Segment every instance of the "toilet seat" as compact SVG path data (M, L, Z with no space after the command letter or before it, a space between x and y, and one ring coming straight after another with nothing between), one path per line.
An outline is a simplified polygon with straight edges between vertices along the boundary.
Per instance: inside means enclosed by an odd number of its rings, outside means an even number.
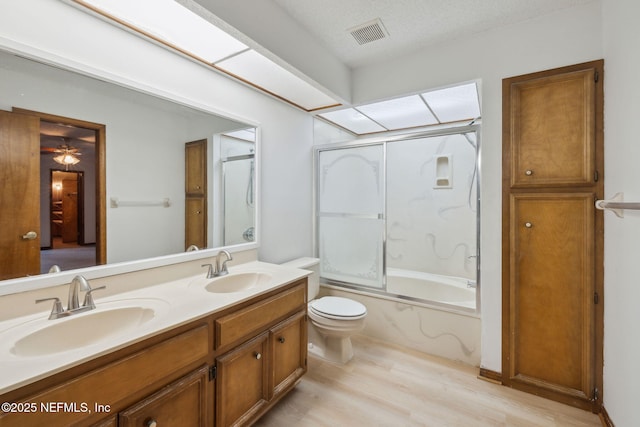
M367 313L366 308L364 305L356 301L346 298L331 296L326 296L312 301L309 305L310 310L319 316L330 319L343 320L357 320L365 317Z

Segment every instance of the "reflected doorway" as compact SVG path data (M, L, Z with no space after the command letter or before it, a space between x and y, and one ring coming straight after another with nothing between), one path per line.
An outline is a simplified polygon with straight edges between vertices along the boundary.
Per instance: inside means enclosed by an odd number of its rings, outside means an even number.
M96 266L96 236L94 223L96 215L95 192L95 152L96 130L48 121L40 119L40 167L41 171L40 222L41 241L40 264L40 273L47 273L54 265L64 270Z
M106 127L101 124L13 107L12 112L21 114L35 116L40 120L40 273L47 273L52 265L58 265L63 270L67 270L102 264L106 264L106 201L105 188L106 178L105 165ZM77 234L72 228L66 239L52 237L51 232L56 226L52 220L54 184L53 171L76 173L78 189L83 195L75 200L79 210ZM63 148L75 150L73 153L79 161L76 163L53 159L67 152ZM73 223L74 219L69 219L67 223ZM70 199L68 203L75 202Z

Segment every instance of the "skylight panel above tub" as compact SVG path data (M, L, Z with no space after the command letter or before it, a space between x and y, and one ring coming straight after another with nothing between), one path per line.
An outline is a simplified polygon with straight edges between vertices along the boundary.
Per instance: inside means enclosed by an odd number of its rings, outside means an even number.
M473 119L480 116L480 111L476 83L466 84L428 92L421 94L441 123L458 121L466 119Z
M349 108L320 114L320 116L331 122L332 122L356 134L361 134L379 132L385 131L386 129L358 111L352 108Z
M318 114L320 118L357 135L436 125L447 123L470 121L481 117L478 92L476 83L469 83L447 88L369 104L360 105L355 107Z
M425 103L419 95L404 97L360 106L356 109L387 129L392 130L431 125L439 123Z

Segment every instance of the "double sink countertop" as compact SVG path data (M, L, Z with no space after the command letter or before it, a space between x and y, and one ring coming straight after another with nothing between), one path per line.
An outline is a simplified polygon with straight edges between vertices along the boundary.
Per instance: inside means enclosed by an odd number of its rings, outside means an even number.
M196 275L100 298L98 293L94 294L96 309L53 320L48 319L53 301L43 304L44 311L0 322L0 395L41 379L182 325L217 312L310 275L310 271L256 261L229 267L229 275L206 279L202 271Z

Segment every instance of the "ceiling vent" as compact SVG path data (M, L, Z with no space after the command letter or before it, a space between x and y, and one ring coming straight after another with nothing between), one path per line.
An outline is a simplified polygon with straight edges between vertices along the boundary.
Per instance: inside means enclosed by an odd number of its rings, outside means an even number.
M360 45L361 45L382 39L388 36L388 32L386 30L380 19L376 19L352 28L347 30L355 39Z

